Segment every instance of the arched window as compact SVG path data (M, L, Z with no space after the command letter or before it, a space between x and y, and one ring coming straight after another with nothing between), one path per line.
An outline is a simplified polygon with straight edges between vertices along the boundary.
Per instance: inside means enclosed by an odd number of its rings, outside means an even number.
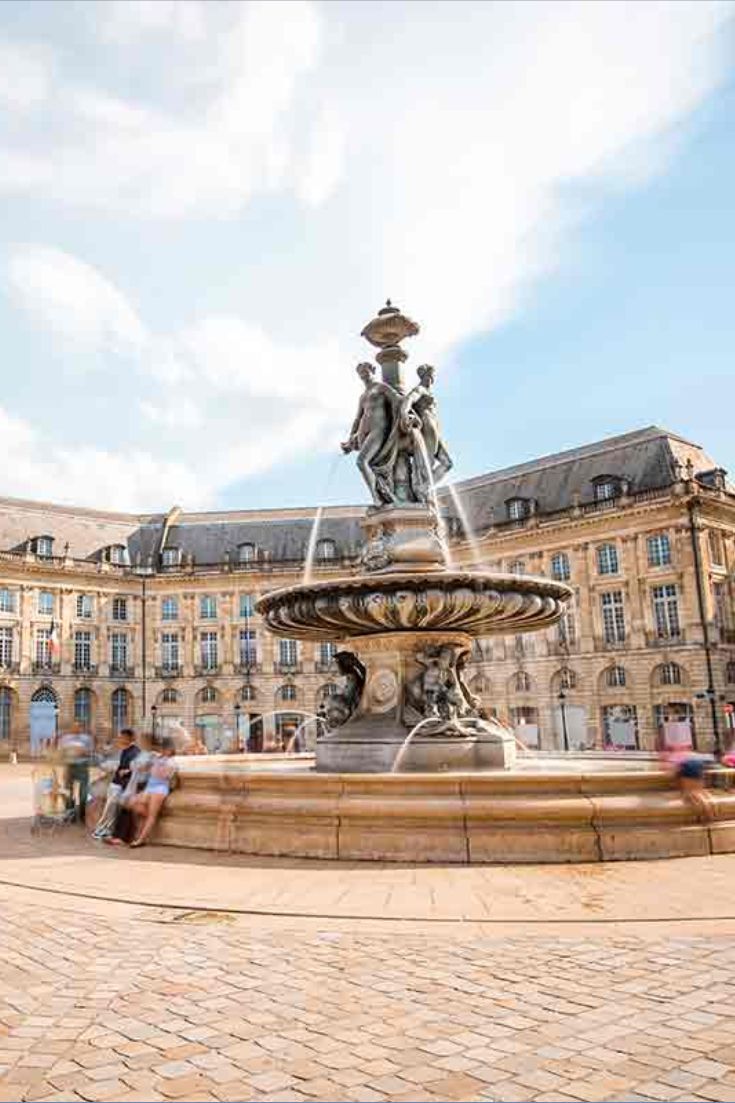
M90 728L92 721L92 693L89 688L83 687L76 690L74 698L74 714L75 722L82 725L86 728Z
M562 551L554 555L551 560L551 576L554 580L561 581L566 581L570 579L570 564L568 555Z
M287 684L280 686L276 694L281 701L295 701L297 698L297 689L296 685Z
M577 677L576 672L568 668L564 668L559 672L558 681L559 689L566 690L571 690L577 687Z
M121 687L115 690L111 697L111 704L112 726L114 734L118 734L122 728L127 727L130 722L130 694L125 688Z
M626 670L621 666L617 665L608 668L605 673L605 678L606 684L609 688L624 687L626 684Z
M680 685L682 681L682 671L680 666L674 662L670 662L661 665L657 670L659 684L664 685Z
M10 740L11 732L13 693L8 687L4 686L0 688L0 743Z
M597 549L597 566L599 574L604 575L617 574L619 569L617 547L613 544L602 544Z
M514 677L513 684L515 692L522 693L527 693L531 691L531 679L527 672L523 671L518 671Z
M246 683L242 688L240 694L241 700L246 701L252 701L256 699L256 689L250 684Z
M213 686L205 686L200 691L198 695L199 701L204 704L211 704L217 702L217 689Z
M56 694L52 688L48 686L42 686L33 693L31 701L35 703L41 702L45 703L58 704Z
M256 556L256 545L252 543L247 542L239 545L238 550L238 561L243 564L255 562Z
M727 663L726 668L726 681L730 684L735 683L735 662L732 661Z
M317 542L316 555L319 560L328 560L335 559L337 555L337 547L335 541L331 539L321 539Z
M174 704L178 702L178 693L176 689L172 687L167 687L162 691L161 700L163 704Z

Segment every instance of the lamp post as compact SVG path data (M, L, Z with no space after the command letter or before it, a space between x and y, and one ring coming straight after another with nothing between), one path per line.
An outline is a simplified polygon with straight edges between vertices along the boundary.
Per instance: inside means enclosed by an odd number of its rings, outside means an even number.
M236 701L234 706L235 726L235 734L237 750L238 752L242 751L240 736L240 719L241 705L239 701Z
M569 751L568 732L566 718L566 691L562 685L558 694L562 724L563 744L565 753Z
M157 736L157 707L154 703L151 708L152 726L152 733L154 741L156 740Z

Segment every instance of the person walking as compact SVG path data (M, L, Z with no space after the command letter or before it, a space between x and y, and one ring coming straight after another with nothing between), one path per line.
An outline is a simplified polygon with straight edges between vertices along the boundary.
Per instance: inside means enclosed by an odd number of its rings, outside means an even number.
M93 737L86 732L81 724L75 723L71 732L61 737L59 747L62 762L65 768L65 786L69 795L69 807L74 809L75 819L79 822L84 822L89 791L89 775L94 749Z

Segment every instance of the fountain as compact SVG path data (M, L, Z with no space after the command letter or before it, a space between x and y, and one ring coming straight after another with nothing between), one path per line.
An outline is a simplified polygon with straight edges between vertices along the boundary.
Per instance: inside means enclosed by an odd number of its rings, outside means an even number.
M167 802L155 832L157 843L269 856L417 862L585 862L708 854L735 850L735 795L721 789L711 791L709 814L684 799L652 755L560 754L517 757L514 734L484 709L464 679L474 637L541 630L558 621L572 592L565 584L538 577L501 574L482 567L468 518L460 515L472 552L472 565L461 568L451 564L435 490L453 464L440 432L433 389L434 369L422 364L414 387L404 383L402 341L418 333L418 326L389 302L362 332L377 349L376 362L357 365L364 390L343 452L354 454L373 501L363 518L364 545L359 569L349 576L313 582L309 568L316 546L319 514L314 521L303 582L262 596L257 608L274 634L314 641L341 641L336 656L340 684L321 709L314 753L224 755L179 760L181 784ZM721 771L717 782L733 785L735 771Z
M360 572L352 576L284 588L261 597L257 607L273 634L313 641L341 641L342 687L328 708L329 732L316 743L316 769L321 772L385 773L399 764L403 771L510 768L516 760L513 733L485 711L466 685L464 673L474 637L534 631L556 623L573 593L567 585L542 578L502 574L477 567L456 569L451 562L435 487L453 464L442 437L432 388L435 368L422 364L415 386L406 386L403 369L407 355L400 344L420 328L389 302L365 327L361 334L378 349L379 379L374 364L363 362L356 368L364 387L344 452L357 452L357 464L373 499L363 522L365 541Z

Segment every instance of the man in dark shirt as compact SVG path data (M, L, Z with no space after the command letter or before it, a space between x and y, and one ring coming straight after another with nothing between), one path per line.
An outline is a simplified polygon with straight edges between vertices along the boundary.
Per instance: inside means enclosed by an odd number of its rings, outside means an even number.
M120 753L117 767L108 786L106 801L103 811L93 833L94 838L102 839L112 835L117 817L122 795L131 777L132 765L140 750L135 741L135 734L132 729L126 728L120 731L118 738L118 746Z

